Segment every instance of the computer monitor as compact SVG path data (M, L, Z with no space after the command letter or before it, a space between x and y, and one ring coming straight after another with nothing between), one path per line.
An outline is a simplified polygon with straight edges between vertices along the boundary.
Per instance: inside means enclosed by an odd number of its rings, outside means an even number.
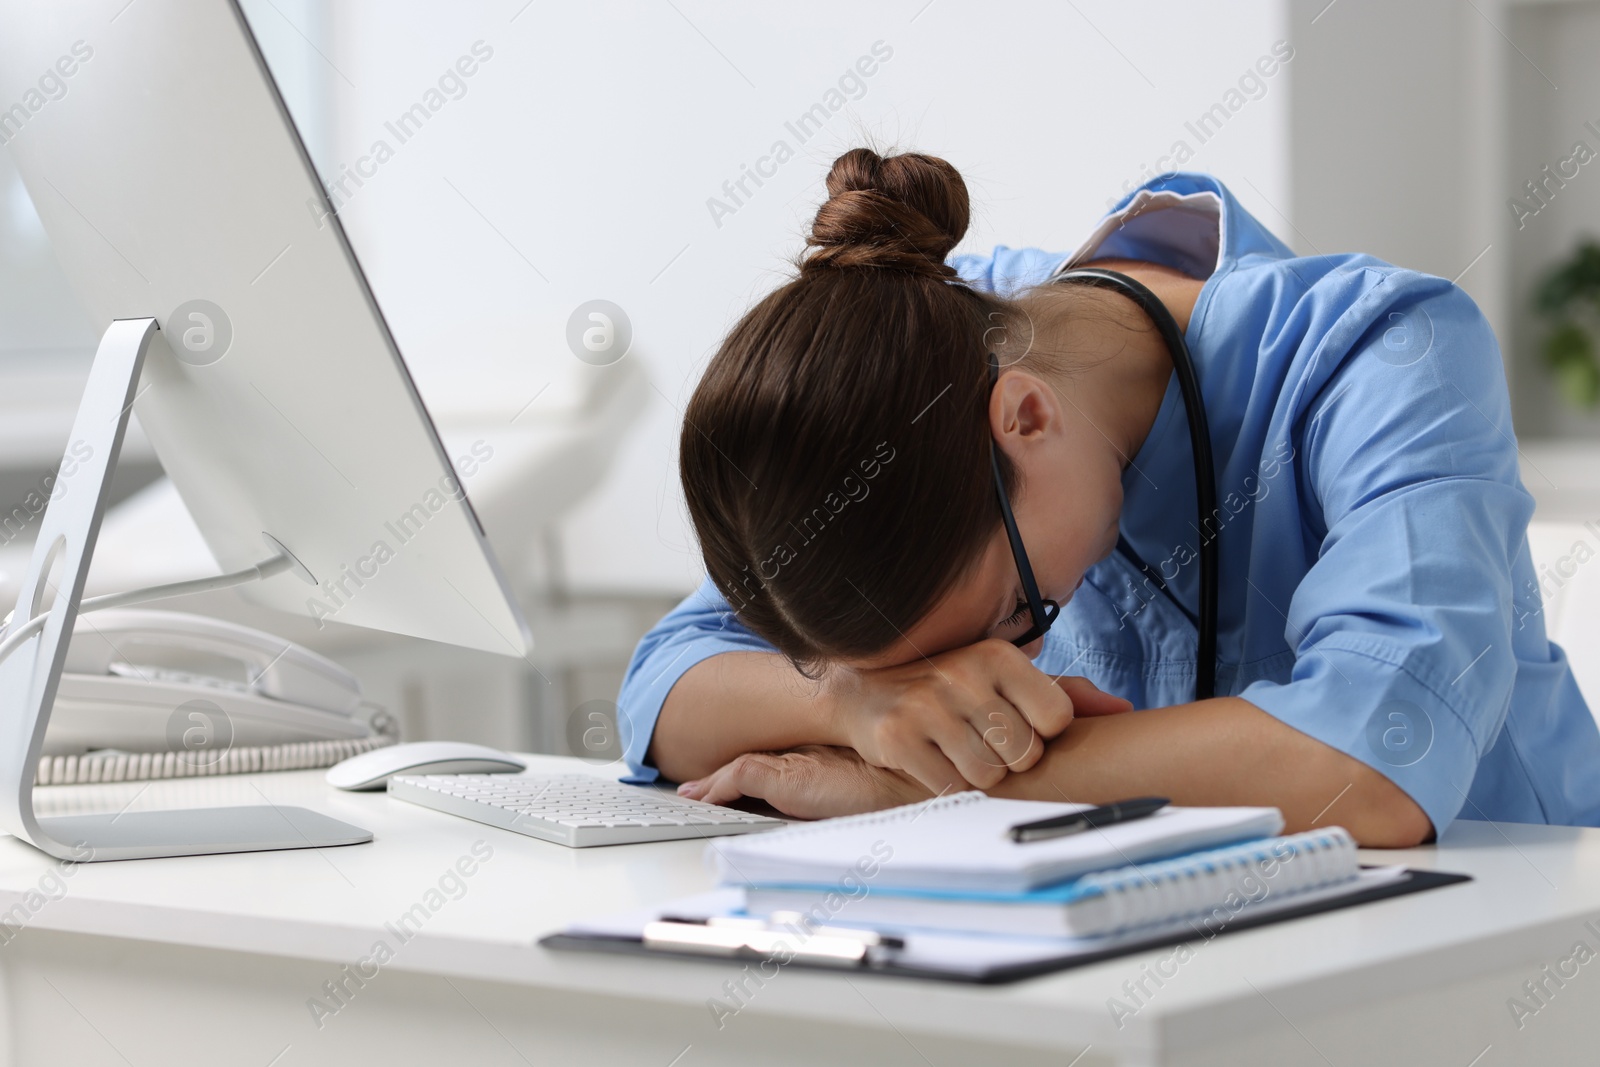
M72 611L103 506L95 479L117 447L130 404L219 564L233 572L283 549L296 567L240 588L247 599L282 611L520 656L531 648L531 636L260 53L235 0L118 0L46 4L0 0L0 141L13 156L66 276L103 339L70 450L94 452L92 410L109 410L116 430L55 494L33 563L66 528L61 594ZM49 707L51 661L63 653L71 617L47 622L37 645L21 649L0 667L0 806L13 833L31 834L31 772L17 746L37 748L43 722L22 722L24 702ZM205 832L224 838L238 835L219 825ZM137 322L152 319L161 327L140 333ZM29 697L16 697L26 667Z

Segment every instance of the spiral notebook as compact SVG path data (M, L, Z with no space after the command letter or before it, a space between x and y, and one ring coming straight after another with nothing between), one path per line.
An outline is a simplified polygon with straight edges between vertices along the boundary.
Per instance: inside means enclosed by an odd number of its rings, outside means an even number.
M848 920L877 928L921 928L1005 935L1072 937L1101 936L1182 919L1207 920L1219 915L1231 916L1270 897L1282 899L1355 881L1360 872L1354 839L1341 827L1198 851L1175 858L1096 872L1024 893L923 889L880 889L864 881L848 895ZM744 911L759 917L781 912L812 913L842 891L838 885L771 885L748 886L744 896Z
M869 883L873 889L956 890L1021 893L1085 874L1278 834L1284 825L1280 811L1271 807L1167 807L1149 817L1060 838L1022 843L1012 842L1007 831L1015 824L1086 810L1091 805L996 798L971 790L888 810L797 825L768 833L708 842L707 853L724 883L743 886L779 884L835 885L848 878Z

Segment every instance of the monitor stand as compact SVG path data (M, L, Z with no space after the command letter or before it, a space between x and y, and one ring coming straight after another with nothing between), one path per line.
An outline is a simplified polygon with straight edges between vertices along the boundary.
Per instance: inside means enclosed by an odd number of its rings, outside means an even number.
M15 626L33 618L48 604L48 617L41 630L0 663L0 828L53 856L75 862L196 855L346 845L371 841L373 833L306 809L268 805L38 817L33 808L33 785L41 750L116 465L147 352L167 345L154 318L115 320L105 332L94 359L70 441L87 445L91 454L70 477L70 487L49 501L12 618Z

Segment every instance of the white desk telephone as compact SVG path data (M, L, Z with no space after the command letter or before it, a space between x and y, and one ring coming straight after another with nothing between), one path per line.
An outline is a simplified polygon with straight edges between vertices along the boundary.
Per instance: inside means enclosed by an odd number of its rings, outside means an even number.
M357 678L331 660L270 634L225 621L185 613L131 608L107 610L78 617L45 739L37 784L156 778L324 766L399 739L392 719L380 708L365 702Z

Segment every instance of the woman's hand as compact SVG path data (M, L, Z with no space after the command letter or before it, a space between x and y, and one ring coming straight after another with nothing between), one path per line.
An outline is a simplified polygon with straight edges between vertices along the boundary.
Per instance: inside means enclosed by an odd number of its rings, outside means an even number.
M681 784L679 793L689 798L723 805L744 796L761 799L784 814L799 819L817 819L884 809L927 799L932 794L904 774L871 766L851 749L826 746L805 746L782 753L745 753L701 780Z
M989 789L1010 772L1030 769L1044 753L1044 742L1063 732L1076 715L1105 715L1133 710L1130 701L1104 693L1083 677L1052 678L1037 669L1023 652L1005 640L991 639L905 664L872 670L841 670L828 680L828 695L839 721L837 732L871 765L903 772L934 794L968 788Z

